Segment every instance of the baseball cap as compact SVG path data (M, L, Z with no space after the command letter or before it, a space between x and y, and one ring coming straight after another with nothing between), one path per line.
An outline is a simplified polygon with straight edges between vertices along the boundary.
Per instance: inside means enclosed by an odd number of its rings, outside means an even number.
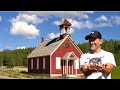
M95 30L93 31L88 35L85 37L85 40L87 40L92 37L93 38L98 39L96 38L102 39L101 33Z

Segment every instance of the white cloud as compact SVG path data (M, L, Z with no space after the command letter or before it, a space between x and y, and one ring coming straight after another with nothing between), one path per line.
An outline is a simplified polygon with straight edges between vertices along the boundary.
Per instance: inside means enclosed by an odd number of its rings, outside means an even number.
M98 24L95 24L95 27L112 27L112 24L108 23L102 23Z
M35 26L30 24L29 26L26 22L21 22L19 21L15 23L12 23L12 25L10 29L10 33L13 35L22 35L30 39L32 39L39 35L39 31L38 28L37 30Z
M20 15L16 16L16 18L11 19L11 22L14 23L20 21L21 21L34 24L42 23L43 21L42 17L41 19L39 18L35 15L22 14L18 14Z
M75 28L80 29L87 28L91 28L95 25L91 22L89 21L88 20L84 22L82 21L79 22L79 21L71 19L69 19L70 23L72 23L72 27Z
M71 34L74 33L74 29L72 28L70 28Z
M51 34L48 34L48 38L50 39L54 39L55 38L60 37L60 33L55 33L57 34L53 33L49 33ZM73 32L74 34L74 29L72 28L70 28L72 34Z
M71 19L70 22L72 23L72 27L75 28L81 29L80 28L80 23L78 21L74 20Z
M52 33L48 34L48 36L49 39L55 39L53 38L59 37L60 33L54 34L55 33Z
M101 18L100 16L98 20L102 21L106 21L107 22L103 22L97 23L97 24L87 20L85 21L78 21L74 19L67 19L71 24L72 22L71 30L72 34L74 32L74 28L81 29L86 29L84 28L88 29L87 28L89 29L97 27L112 27L112 25L109 21L108 19L103 16ZM59 23L63 21L64 20L60 21L54 21L53 24L57 25L61 24Z
M32 14L42 17L50 18L54 16L57 17L58 17L65 18L63 17L68 18L77 18L75 17L80 18L89 18L87 14L92 14L95 12L91 11L23 11L19 13L29 14L32 15Z
M21 46L23 47L18 47L15 49L25 49L25 46Z
M88 21L88 20L84 22L82 21L80 21L80 22L74 19L66 19L72 24L71 29L71 33L75 32L74 31L73 27L74 28L80 29L87 28L93 28L94 26L94 24L92 22ZM54 21L53 24L58 25L64 20L60 21Z
M61 21L57 21L59 20L55 21L52 23L58 26L59 24L60 26Z
M120 16L112 16L111 19L112 23L118 25L120 25Z
M94 24L92 22L88 21L87 21L83 23L83 26L87 28L93 28Z
M44 22L42 21L44 20L39 18L35 15L21 14L22 13L18 14L19 15L15 17L17 18L12 18L10 21L12 25L10 29L10 33L13 35L22 35L30 39L37 38L35 37L39 35L39 31L40 30L36 29L35 25L31 25L34 24L36 24Z
M108 18L105 16L103 15L95 19L95 21L108 21Z
M97 27L112 27L112 25L111 20L106 17L105 15L101 15L101 16L95 19L95 21L99 21L100 22L96 24L95 22L94 26Z

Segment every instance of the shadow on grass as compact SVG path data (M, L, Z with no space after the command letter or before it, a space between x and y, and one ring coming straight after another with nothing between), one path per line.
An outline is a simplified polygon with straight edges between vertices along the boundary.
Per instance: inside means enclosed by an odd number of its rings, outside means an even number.
M20 73L24 74L28 74L28 72L24 71L20 71Z

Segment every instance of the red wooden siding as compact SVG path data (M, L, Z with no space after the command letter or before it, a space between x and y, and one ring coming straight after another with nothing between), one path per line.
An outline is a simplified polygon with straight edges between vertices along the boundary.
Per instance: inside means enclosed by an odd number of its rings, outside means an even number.
M28 59L28 73L32 73L41 74L50 74L50 56L46 56L45 59L45 69L43 69L43 58L45 57L39 57L39 69L37 69L37 58L33 58L33 69L31 69L31 59Z
M56 70L56 57L61 57L62 58L67 52L72 52L73 51L75 53L75 55L80 58L81 55L80 54L76 48L75 47L71 42L69 39L67 39L60 45L60 47L54 52L52 56L52 74L61 74L62 73L62 64L63 62L61 61L61 69L58 69ZM65 45L66 43L69 43L69 45L70 47L68 48L68 47L65 47ZM83 73L80 71L80 69L77 69L77 72L79 74ZM73 69L74 69L74 66L73 66ZM74 73L75 73L75 70L74 70ZM74 64L73 65L74 65Z
M72 58L75 56L71 55L69 56Z

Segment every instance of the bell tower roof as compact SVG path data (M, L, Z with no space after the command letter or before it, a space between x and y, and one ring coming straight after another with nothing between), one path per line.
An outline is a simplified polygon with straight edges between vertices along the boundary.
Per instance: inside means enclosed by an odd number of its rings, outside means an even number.
M72 25L67 19L63 19L65 20L60 24L62 25L66 25L71 26Z

